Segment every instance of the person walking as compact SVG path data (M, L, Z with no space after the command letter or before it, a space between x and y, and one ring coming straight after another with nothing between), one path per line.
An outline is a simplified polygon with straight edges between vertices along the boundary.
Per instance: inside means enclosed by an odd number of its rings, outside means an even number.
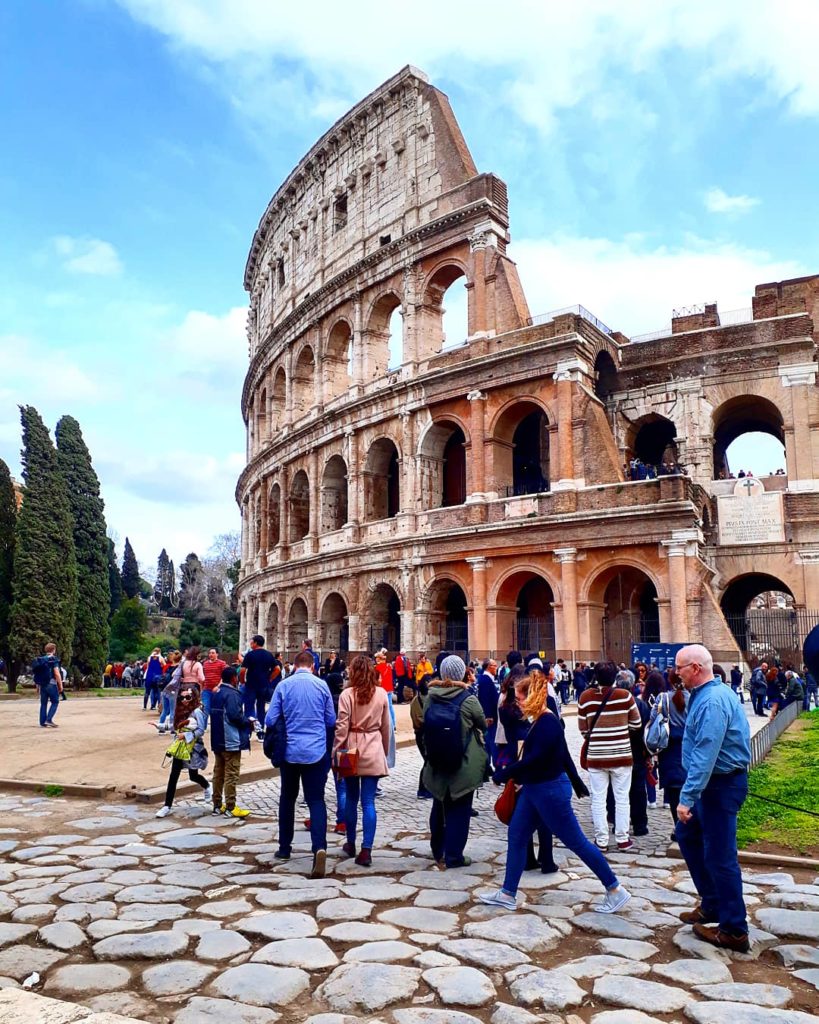
M604 850L608 848L609 834L606 812L606 797L610 780L615 802L615 837L619 851L629 851L634 845L629 836L630 795L633 761L630 732L642 729L642 719L631 693L614 685L617 669L613 663L597 662L591 686L581 693L578 703L578 726L584 738L588 768L592 815L597 845Z
M748 771L750 763L750 732L744 709L714 675L712 655L702 645L689 645L677 651L675 668L690 696L682 746L682 761L686 774L677 809L676 837L701 902L696 908L680 915L684 922L692 924L697 937L712 945L744 953L750 949L746 911L742 889L742 877L737 855L737 815L748 794Z
M766 677L767 669L767 664L764 662L753 669L750 680L751 696L755 716L765 717L765 704L768 686Z
M355 863L365 867L371 866L377 819L375 796L379 779L388 775L387 756L390 748L391 728L387 694L379 684L379 679L371 660L359 654L352 661L349 670L349 684L340 694L333 752L334 764L341 750L356 749L358 759L357 774L344 778L346 791L345 810L346 840L342 850L349 857L355 857ZM362 843L360 851L356 855L356 841L359 799L362 807Z
M427 759L422 776L423 786L433 794L433 803L430 815L430 839L432 854L440 869L467 866L472 861L463 855L468 836L474 791L486 780L488 760L483 740L486 729L486 720L477 698L468 693L464 680L466 665L459 656L450 655L441 661L439 668L440 680L432 679L424 705L423 740Z
M293 674L280 682L275 691L265 719L265 730L274 729L280 719L284 720L286 736L285 758L280 767L279 830L279 847L275 853L276 859L289 860L292 848L296 802L301 783L310 813L310 826L313 860L310 878L324 877L326 867L327 831L327 815L324 793L329 766L327 731L335 726L336 717L329 688L314 672L315 661L310 650L303 650L295 658Z
M175 708L181 677L181 656L179 652L170 652L166 663L163 675L159 678L158 682L162 687L160 696L162 704L160 716L157 722L153 723L157 729L159 733L170 732L173 726Z
M672 683L672 691L661 693L652 707L648 730L659 716L668 723L668 743L664 749L659 749L657 754L658 764L659 786L663 791L670 810L674 828L677 821L677 808L682 787L685 781L685 773L682 763L682 745L689 700L689 694L675 673ZM677 837L672 835L672 841Z
M202 705L206 714L211 715L212 694L220 685L223 679L223 672L227 665L220 657L218 651L213 648L208 651L207 657L202 665L204 679L202 686Z
M735 664L730 671L730 684L732 689L738 696L742 704L745 704L744 691L744 685L743 674L739 666Z
M565 847L581 859L594 873L605 888L605 897L593 909L602 913L612 913L622 908L631 895L619 882L602 852L584 836L572 809L572 775L581 788L576 790L579 796L589 795L574 768L559 719L547 706L548 693L545 676L539 672L532 680L523 709L524 717L532 722L519 758L497 772L495 777L498 782L513 780L521 786L508 832L507 862L503 886L499 890L478 895L482 903L517 910L517 889L525 867L527 844L536 828L542 828L557 836Z
M265 638L258 634L251 637L251 649L244 656L241 667L240 678L243 683L245 713L247 717L253 716L259 721L264 721L266 708L269 696L272 675L277 661L270 652L265 649ZM313 657L311 652L311 662Z
M164 818L171 813L179 777L184 769L188 770L189 778L203 789L203 800L211 802L213 794L212 789L206 778L201 774L201 770L207 767L208 755L204 746L203 737L207 727L207 717L202 708L199 688L194 684L181 683L174 711L173 728L174 734L192 746L189 758L173 756L171 762L170 773L163 806L156 814L156 818Z
M398 705L405 702L404 688L407 687L413 692L407 702L410 702L414 697L417 691L415 684L411 665L407 656L406 651L402 649L396 656L393 663L393 672L394 684Z
M815 708L819 708L819 688L816 677L810 670L806 669L804 677L805 685L805 693L803 705L803 710L809 712L812 700Z
M143 710L147 710L150 699L150 710L154 711L161 700L160 693L160 680L165 671L166 663L159 648L155 647L150 654L144 675L144 687Z
M40 706L39 715L40 727L57 728L57 724L53 720L58 708L60 697L63 692L63 681L60 669L60 663L56 655L56 645L50 642L44 646L44 655L35 659L32 664L33 680L39 691Z
M250 812L236 805L237 788L241 767L241 754L243 750L250 751L250 734L256 719L245 717L243 699L236 686L237 672L235 668L223 664L219 685L203 692L210 694L210 726L211 746L214 756L214 765L212 783L213 815L221 814L240 819L246 818Z

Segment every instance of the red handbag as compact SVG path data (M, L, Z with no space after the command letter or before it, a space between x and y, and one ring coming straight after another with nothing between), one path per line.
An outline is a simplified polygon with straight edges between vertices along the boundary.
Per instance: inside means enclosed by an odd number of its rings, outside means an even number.
M517 792L516 785L513 779L509 779L505 784L501 793L498 797L495 803L494 808L495 813L500 822L508 826L511 821L514 813L517 800Z
M336 754L335 761L336 774L342 779L359 775L359 756L357 748L348 746L347 748L339 749ZM355 694L352 697L351 720L351 725L348 736L348 745L350 741L350 734L354 734L359 731L354 724Z

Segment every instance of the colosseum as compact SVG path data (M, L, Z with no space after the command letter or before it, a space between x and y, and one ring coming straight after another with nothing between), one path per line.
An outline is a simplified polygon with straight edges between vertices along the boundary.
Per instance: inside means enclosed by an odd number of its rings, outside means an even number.
M581 306L532 316L509 252L507 186L492 173L479 173L446 98L420 71L407 66L355 106L317 141L272 197L252 241L243 281L250 297L248 325L250 360L241 402L247 429L247 463L235 491L242 515L242 564L238 589L242 644L258 630L272 647L292 653L308 635L317 648L468 651L475 657L516 647L574 660L629 657L632 642L704 641L723 659L753 661L759 654L798 652L800 638L819 617L819 410L816 355L819 276L757 285L750 309L721 316L715 303L675 312L669 329L637 339L610 329ZM784 473L735 480L726 452L735 439L757 430L784 444ZM466 325L456 337L444 334L446 302L466 295Z

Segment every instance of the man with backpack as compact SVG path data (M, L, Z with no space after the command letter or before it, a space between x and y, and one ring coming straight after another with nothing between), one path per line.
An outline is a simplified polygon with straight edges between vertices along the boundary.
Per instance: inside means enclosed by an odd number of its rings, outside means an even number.
M56 656L56 644L48 643L45 647L44 655L36 658L32 664L33 678L35 684L38 688L40 697L40 727L56 728L57 724L53 720L59 705L59 700L63 690L63 682L60 670L60 663Z
M468 834L474 792L487 779L488 761L484 740L487 724L478 698L470 694L464 680L467 666L459 656L449 655L439 664L440 679L430 683L428 696L423 703L422 733L426 762L422 775L423 786L434 796L430 817L430 840L433 857L441 869L465 866L472 862L464 854Z

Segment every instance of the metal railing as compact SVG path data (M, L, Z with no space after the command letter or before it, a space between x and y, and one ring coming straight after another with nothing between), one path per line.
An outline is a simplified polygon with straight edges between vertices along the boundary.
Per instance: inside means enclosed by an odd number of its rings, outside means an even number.
M763 760L772 747L777 738L796 720L802 707L802 703L800 699L789 705L780 712L751 738L751 767L753 768Z
M719 328L753 321L753 308L743 308L719 313ZM631 343L642 343L672 336L673 330L670 322L667 326L650 332L635 335L630 338ZM687 315L682 311L674 310L674 315Z
M529 318L529 326L541 325L552 321L557 317L562 315L571 314L579 316L589 322L604 334L611 335L614 331L583 306L577 305L555 310Z

